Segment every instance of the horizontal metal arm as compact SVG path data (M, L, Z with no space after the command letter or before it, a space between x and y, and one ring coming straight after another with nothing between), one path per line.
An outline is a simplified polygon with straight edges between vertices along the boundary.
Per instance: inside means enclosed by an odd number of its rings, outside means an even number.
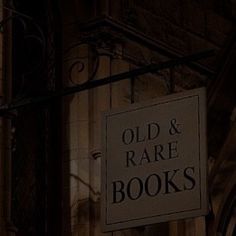
M22 108L31 105L35 104L44 103L56 98L78 93L82 91L106 85L107 84L117 82L126 79L130 78L134 79L138 76L143 75L147 73L153 73L165 69L176 67L176 66L190 63L194 61L200 60L214 55L214 50L209 50L203 52L194 54L171 60L157 64L152 64L126 72L115 75L110 76L103 78L89 81L82 84L71 87L66 88L62 91L52 92L47 95L36 97L32 97L18 102L7 104L0 106L0 116L1 116L10 111Z

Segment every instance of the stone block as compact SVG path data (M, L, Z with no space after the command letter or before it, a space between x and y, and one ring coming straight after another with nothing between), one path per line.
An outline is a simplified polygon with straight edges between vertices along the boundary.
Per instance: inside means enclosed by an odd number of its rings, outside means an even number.
M182 16L183 18L182 10L182 6L181 1L171 0L160 0L161 4L160 9L161 7L160 16L161 16L170 22L176 25L181 26L182 24Z
M79 147L82 148L88 148L89 144L89 122L87 121L80 121L76 122L70 123L66 125L66 136L68 141L69 142L64 144L64 150L66 150L75 149Z
M220 46L224 46L226 42L227 38L227 36L229 36L232 30L232 23L221 16L213 12L209 11L206 16L206 35L207 39L213 42L217 45Z
M205 21L206 11L204 7L204 5L194 1L185 1L181 8L182 13L183 27L188 31L189 31L194 34L197 35L204 37L205 33L205 25L206 25Z

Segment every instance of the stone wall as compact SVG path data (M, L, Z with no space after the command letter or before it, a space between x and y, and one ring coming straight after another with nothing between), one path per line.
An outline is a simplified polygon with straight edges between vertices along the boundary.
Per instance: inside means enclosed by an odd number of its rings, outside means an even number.
M68 174L65 178L66 185L64 186L65 198L70 200L70 209L68 213L69 222L68 233L71 232L73 236L86 235L168 235L172 236L183 235L193 236L198 235L205 236L205 223L204 218L191 219L184 221L173 222L169 224L162 224L131 230L102 234L100 227L100 188L101 182L100 178L101 146L101 119L103 111L118 107L124 107L131 103L147 100L170 93L168 82L171 75L171 70L164 70L159 73L147 74L136 79L134 83L130 80L108 85L80 93L69 97L64 100L65 118L65 140L64 153L65 165L68 169ZM115 0L104 0L96 2L95 8L78 20L76 14L83 12L83 8L89 10L82 4L75 4L67 5L67 13L65 13L64 36L64 44L65 50L73 44L80 42L83 35L79 30L78 23L84 23L88 19L96 21L97 17L105 14L110 19L126 29L137 32L140 37L145 37L176 55L185 55L209 49L216 49L216 57L203 60L201 63L209 69L215 71L219 69L218 65L223 59L223 55L231 41L231 35L233 28L231 20L216 11L214 4L208 1L167 0L163 1ZM114 40L115 31L109 28L106 37L101 39L100 33L86 31L87 36L91 32L90 39L100 53L98 57L99 63L94 80L126 71L154 62L162 62L171 58L166 55L162 54L128 37L118 34L116 38L120 40ZM75 83L83 83L87 80L96 63L88 46L78 44L76 47L72 47L69 53L69 57L79 59L82 64L77 62L77 66L72 68L67 59L64 65L64 80L65 86L71 86ZM207 76L194 69L187 66L178 66L174 71L174 92L205 86L209 86L212 84ZM72 72L73 81L67 76ZM113 42L112 46L106 44L109 40ZM67 15L74 6L73 14ZM96 31L105 30L101 28ZM78 57L84 55L82 59Z

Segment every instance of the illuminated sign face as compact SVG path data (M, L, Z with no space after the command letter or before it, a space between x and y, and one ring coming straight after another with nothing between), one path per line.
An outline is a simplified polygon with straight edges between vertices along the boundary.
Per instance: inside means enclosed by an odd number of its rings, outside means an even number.
M132 105L128 108L121 110L113 110L104 114L103 119L103 137L102 176L102 202L101 206L102 220L102 227L103 231L111 231L121 229L203 215L207 213L206 168L206 118L205 89L196 89L187 92L175 94L154 100L148 103L144 103L136 105Z

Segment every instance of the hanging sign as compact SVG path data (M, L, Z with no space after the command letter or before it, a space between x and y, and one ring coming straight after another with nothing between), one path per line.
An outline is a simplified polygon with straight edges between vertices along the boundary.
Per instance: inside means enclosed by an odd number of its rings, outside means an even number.
M102 175L102 202L101 207L103 231L110 231L139 226L203 215L207 213L206 160L206 112L205 89L201 88L156 99L146 103L136 104L121 110L112 110L103 114L103 138Z

